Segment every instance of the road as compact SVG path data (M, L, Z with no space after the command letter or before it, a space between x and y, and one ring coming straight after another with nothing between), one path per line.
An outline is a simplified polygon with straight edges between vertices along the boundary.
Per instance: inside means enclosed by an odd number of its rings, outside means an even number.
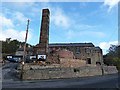
M18 79L18 78L14 76L15 67L17 66L17 63L9 63L5 65L2 70L3 75L2 88L119 88L120 80L120 76L119 78L118 74L108 75L102 76L86 77L78 78L64 79L60 79L44 80L38 80L22 81Z

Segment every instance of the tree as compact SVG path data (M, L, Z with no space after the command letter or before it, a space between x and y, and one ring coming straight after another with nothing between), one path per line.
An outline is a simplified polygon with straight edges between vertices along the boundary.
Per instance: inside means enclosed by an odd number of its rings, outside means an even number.
M118 70L120 70L120 44L119 46L115 45L111 45L110 49L109 47L109 52L105 55L104 56L104 63L107 65L113 65L117 66Z
M7 39L6 41L2 41L2 53L7 54L15 54L16 51L19 47L21 44L23 47L24 43L25 42L21 42L17 40L10 40L9 43ZM27 43L26 45L27 47L30 46L28 45L33 46L31 45Z

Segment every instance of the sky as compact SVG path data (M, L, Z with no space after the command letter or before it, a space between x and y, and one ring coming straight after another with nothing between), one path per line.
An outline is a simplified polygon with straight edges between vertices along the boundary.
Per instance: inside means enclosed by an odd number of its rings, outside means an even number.
M26 27L27 23L27 19L30 19L30 21L28 37L27 43L31 43L29 44L34 45L38 44L40 35L40 29L42 14L42 9L47 8L50 10L50 16L49 37L49 43L87 43L91 42L96 46L100 46L103 50L103 54L107 53L110 46L112 44L116 45L118 42L118 8L117 4L120 0L105 0L102 2L2 2L1 6L3 10L0 10L0 21L1 19L0 28L1 26L0 31L3 33L0 33L0 40L6 40L6 38L16 39L20 41L24 41L25 37Z

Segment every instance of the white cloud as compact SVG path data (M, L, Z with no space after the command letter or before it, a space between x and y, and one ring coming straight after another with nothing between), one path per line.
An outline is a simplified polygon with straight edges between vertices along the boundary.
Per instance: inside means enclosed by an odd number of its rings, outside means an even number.
M50 20L53 24L57 26L57 27L68 28L70 27L73 21L61 7L55 6L51 6L51 4L47 2L48 3L41 3L40 5L36 3L33 5L36 6L31 9L33 17L34 15L35 17L35 15L40 13L41 10L40 9L48 8L50 11Z
M25 23L26 22L28 18L24 16L25 15L20 12L15 12L12 17L13 17L14 23L16 21L20 23Z
M70 17L67 17L63 11L61 10L63 9L57 8L53 9L52 8L52 12L53 12L51 17L51 21L57 26L60 26L64 28L68 28L70 26L70 22L71 22L69 18Z
M10 11L9 9L5 8L3 13L0 13L1 15L0 16L0 20L2 20L2 23L0 23L0 27L1 26L4 28L13 28L17 25L23 25L21 26L26 25L27 20L30 19L31 21L31 18L26 17L23 13L16 11ZM8 19L8 17L9 17L9 18Z
M110 11L113 7L117 5L120 0L104 0L104 5L109 6L109 10L107 11Z
M4 17L6 16L2 14L1 16L0 14L0 20L2 20L1 24L0 22L0 28L1 26L0 31L0 40L1 40L5 41L7 37L8 38L10 38L13 39L11 40L16 39L20 41L24 41L26 33L25 29L24 31L20 30L18 29L20 28L16 29L15 29L17 25L17 23L19 23L21 27L21 24L26 23L27 19L22 13L18 12L17 12L15 13L14 13L13 17L15 18L10 18L10 19L6 17ZM29 28L28 39L29 41L32 35L31 31Z
M1 36L0 34L0 40L4 40L5 42L6 38L10 38L13 39L11 40L16 39L20 41L24 41L25 39L26 31L20 31L12 29L9 29L2 31L1 35L2 34ZM28 33L28 41L31 37L32 36L30 30Z
M0 27L5 28L9 28L14 27L12 20L7 18L3 16L0 16L0 21L1 19L0 26Z
M118 41L112 41L110 42L102 42L98 45L103 49L110 49L108 48L112 45L118 45Z
M103 50L103 54L106 54L111 45L118 45L118 41L113 41L109 42L101 42L99 45L99 47Z

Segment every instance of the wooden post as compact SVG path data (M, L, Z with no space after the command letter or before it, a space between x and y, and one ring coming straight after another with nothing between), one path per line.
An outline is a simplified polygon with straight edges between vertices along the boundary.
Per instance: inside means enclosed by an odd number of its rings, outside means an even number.
M25 63L26 55L26 45L28 33L29 23L29 18L28 20L26 32L25 41L24 48L24 52L22 61L21 65L22 64L21 72L21 76L20 76L22 80L23 78L23 68Z

